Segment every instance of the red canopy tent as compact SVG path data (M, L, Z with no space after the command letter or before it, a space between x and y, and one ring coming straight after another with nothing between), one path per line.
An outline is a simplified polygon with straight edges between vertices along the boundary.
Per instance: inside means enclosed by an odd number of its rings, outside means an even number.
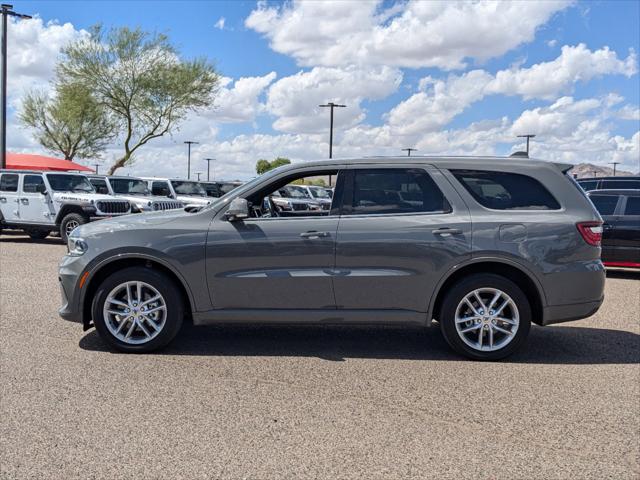
M61 159L39 155L30 154L6 153L7 169L41 170L70 171L92 172L95 170L68 160Z

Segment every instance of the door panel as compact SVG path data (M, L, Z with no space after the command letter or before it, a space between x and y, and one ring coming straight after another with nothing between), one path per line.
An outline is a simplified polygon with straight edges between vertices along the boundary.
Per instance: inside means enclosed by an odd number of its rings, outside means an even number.
M207 278L214 309L335 309L335 303L331 275L334 262L335 240L338 222L338 217L312 217L308 218L267 218L230 222L221 218L214 220L207 239Z
M10 222L17 222L20 220L19 211L19 195L18 191L19 175L10 173L2 173L0 176L0 207L5 221Z
M340 220L336 245L336 275L334 279L337 309L399 309L426 312L431 295L440 279L453 266L470 257L471 237L471 225L468 209L451 185L438 170L432 168L427 170L451 207L448 213L418 213L343 215ZM396 193L380 188L353 194L351 201L362 204L362 210L373 210L375 202L382 198L392 198ZM409 190L401 193L402 202L409 202L416 206L416 193ZM345 204L349 197L345 188Z
M36 186L40 185L44 186L44 182L41 175L24 175L21 188L19 209L21 220L26 223L33 223L38 224L49 223L53 223L52 211L48 199L48 195L44 195L36 190Z

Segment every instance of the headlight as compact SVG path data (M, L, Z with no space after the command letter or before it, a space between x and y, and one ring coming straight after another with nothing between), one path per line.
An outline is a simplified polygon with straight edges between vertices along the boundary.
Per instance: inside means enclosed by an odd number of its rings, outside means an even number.
M80 256L84 254L88 250L88 246L85 240L79 237L71 237L71 235L68 239L68 244L67 244L69 255L74 256Z

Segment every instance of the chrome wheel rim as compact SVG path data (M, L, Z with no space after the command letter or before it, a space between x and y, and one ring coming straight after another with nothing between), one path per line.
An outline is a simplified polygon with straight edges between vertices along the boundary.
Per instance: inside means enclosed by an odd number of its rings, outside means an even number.
M136 281L129 281L116 286L108 295L103 308L103 317L107 328L113 336L124 343L136 345L147 343L157 336L162 330L166 322L167 310L165 301L161 294L152 286L144 282Z
M65 231L68 236L73 230L79 226L79 222L75 220L71 220L66 223Z
M455 315L455 326L458 334L465 344L478 351L488 352L499 350L505 347L515 338L519 325L519 311L513 299L503 291L493 288L480 288L468 293L458 304Z

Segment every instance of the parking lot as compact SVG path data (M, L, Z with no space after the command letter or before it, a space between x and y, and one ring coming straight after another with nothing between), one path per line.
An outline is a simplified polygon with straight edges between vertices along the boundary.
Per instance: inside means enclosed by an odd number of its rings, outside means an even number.
M0 235L0 339L1 345L0 478L319 478L489 478L504 479L594 478L637 479L640 474L640 275L628 272L609 273L605 303L598 314L587 320L544 328L534 326L524 351L498 363L476 363L454 356L437 330L383 327L186 327L168 349L153 355L124 355L110 352L95 333L58 318L57 264L66 249L56 238L34 243L26 237Z

